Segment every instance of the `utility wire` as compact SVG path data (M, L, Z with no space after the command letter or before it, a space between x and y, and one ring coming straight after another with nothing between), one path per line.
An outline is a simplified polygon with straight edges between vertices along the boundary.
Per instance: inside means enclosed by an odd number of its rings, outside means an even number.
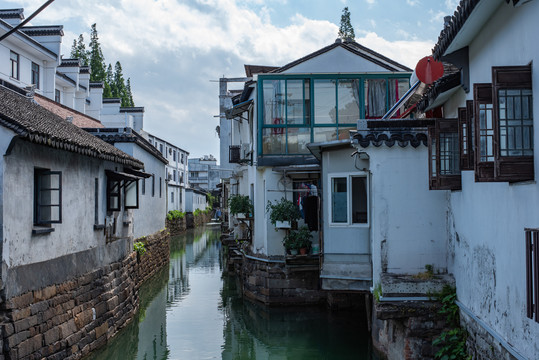
M4 40L4 39L23 26L27 23L37 15L55 0L49 0L33 13L25 20L13 28L5 34L0 37L0 41Z

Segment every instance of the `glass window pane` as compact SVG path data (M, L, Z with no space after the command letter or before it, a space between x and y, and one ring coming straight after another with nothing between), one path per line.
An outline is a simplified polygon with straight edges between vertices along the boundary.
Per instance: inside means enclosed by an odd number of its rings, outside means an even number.
M365 112L366 118L381 118L385 114L386 110L386 79L369 79L365 81Z
M285 147L285 128L263 128L263 154L286 154Z
M340 178L332 178L332 182L331 186L332 192L332 223L347 223L347 214L348 210L347 203L347 181L345 177Z
M137 207L138 203L137 198L138 194L137 189L137 181L134 181L130 183L125 187L125 206L128 207Z
M285 80L263 80L264 114L264 124L272 125L279 124L284 124L285 108Z
M313 130L313 142L323 142L335 140L337 139L337 135L336 128L332 127L315 127Z
M336 93L335 80L314 80L314 119L316 124L336 124Z
M409 87L409 79L388 79L389 87L388 89L389 93L389 109L408 91ZM404 109L404 104L400 104L402 105L396 113L394 117L399 117L401 113Z
M304 105L303 100L303 80L288 80L287 83L286 97L287 113L287 124L303 124L304 121L303 116Z
M288 128L288 154L306 154L310 153L306 145L310 142L310 128Z
M359 80L338 80L338 124L356 124L359 119L359 106L360 102L359 89Z
M367 185L367 181L366 177L352 177L352 190L352 223L368 223L368 208Z

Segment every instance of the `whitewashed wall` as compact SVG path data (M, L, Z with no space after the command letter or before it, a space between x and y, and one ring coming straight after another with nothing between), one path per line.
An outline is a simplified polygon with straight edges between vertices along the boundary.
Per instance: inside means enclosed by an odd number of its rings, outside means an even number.
M536 357L539 352L539 325L526 317L525 256L524 227L539 227L539 186L536 181L517 184L502 183L475 183L473 171L462 171L462 191L451 192L451 212L449 254L449 269L455 276L457 283L457 294L460 301L510 343L523 355L531 359ZM503 2L497 12L485 25L469 47L470 65L470 83L492 83L491 66L526 65L532 61L533 105L534 109L535 175L537 180L539 165L539 153L537 143L539 136L539 69L537 65L539 58L539 50L535 39L539 30L537 19L539 12L539 2L533 1L516 8ZM444 108L445 113L456 113L456 106L465 106L463 93L458 93ZM465 98L469 100L474 99L471 91Z

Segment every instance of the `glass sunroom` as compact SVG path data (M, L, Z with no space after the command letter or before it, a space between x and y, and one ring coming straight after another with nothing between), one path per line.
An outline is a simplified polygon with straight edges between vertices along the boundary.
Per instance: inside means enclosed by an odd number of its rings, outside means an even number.
M356 129L358 119L374 119L381 118L409 88L410 73L392 73L378 74L296 74L292 75L272 74L258 76L258 125L260 130L258 134L258 156L285 155L309 155L308 143L349 139L349 130ZM396 117L401 116L398 111Z

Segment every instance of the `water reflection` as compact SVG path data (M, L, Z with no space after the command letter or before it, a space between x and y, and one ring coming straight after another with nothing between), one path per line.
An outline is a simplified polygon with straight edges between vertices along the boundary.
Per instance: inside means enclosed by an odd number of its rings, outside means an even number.
M110 341L106 348L92 355L91 359L266 359L372 359L363 317L353 313L332 314L322 309L312 308L290 309L269 309L242 299L237 278L223 273L223 256L217 227L196 229L172 240L170 265L142 287L139 294L141 302L139 313L135 320Z

